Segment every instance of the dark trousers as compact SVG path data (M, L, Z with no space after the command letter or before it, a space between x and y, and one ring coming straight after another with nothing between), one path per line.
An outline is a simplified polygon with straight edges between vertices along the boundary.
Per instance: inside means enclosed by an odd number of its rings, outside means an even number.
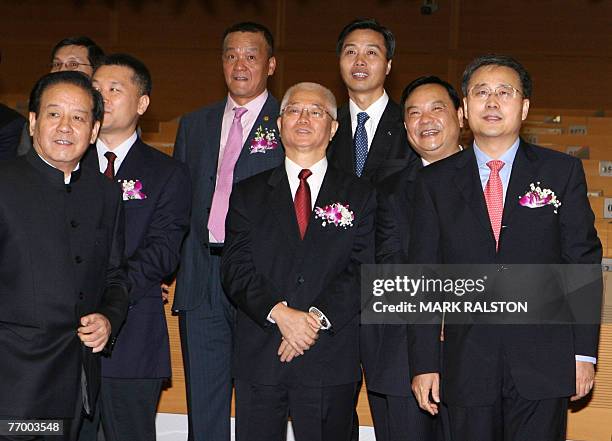
M0 435L0 441L76 441L83 416L83 405L81 388L78 388L78 392L73 417L63 419L63 436L53 435L36 436L32 435L20 436L12 436ZM7 416L0 416L0 420L33 420L37 418L30 418ZM57 418L44 418L44 420L54 420Z
M463 407L448 405L451 441L565 441L568 398L557 398L542 400L527 400L519 395L511 375L509 367L505 364L503 375L502 388L499 399L492 405L486 406Z
M291 417L292 425L296 441L349 441L351 436L353 413L353 399L356 387L356 383L316 388L288 385L267 386L236 380L236 441L286 441L288 417Z
M84 418L79 437L79 441L96 441L98 437L98 429L101 421L105 441L154 441L156 437L155 421L157 406L163 383L163 379L120 379L103 377L98 401L94 416Z
M223 292L220 281L219 257L211 256L214 265L213 272L216 276L211 281L213 293L212 310L202 307L187 311L179 311L179 325L185 374L188 412L189 441L230 441L230 421L232 382L231 373L231 359L235 310Z
M412 396L397 396L381 394L372 391L368 391L368 399L373 420L376 438L377 441L403 441L407 440L422 441L435 441L438 439L435 431L435 418L420 409L414 397Z

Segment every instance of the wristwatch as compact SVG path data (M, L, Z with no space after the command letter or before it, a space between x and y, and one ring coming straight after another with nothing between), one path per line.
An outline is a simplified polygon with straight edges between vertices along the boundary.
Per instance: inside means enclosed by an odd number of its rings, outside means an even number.
M318 319L321 325L321 329L326 330L330 328L331 326L327 318L318 308L314 307L310 307L309 312L313 313Z

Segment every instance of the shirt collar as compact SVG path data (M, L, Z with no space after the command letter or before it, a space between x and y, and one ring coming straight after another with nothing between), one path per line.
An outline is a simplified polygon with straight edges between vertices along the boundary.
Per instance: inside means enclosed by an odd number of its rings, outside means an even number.
M511 166L514 160L520 144L520 138L517 138L515 141L505 153L498 159L504 162L504 164ZM473 146L477 162L479 168L487 168L486 163L494 159L490 157L480 149L474 140Z
M247 109L246 115L253 115L257 116L261 111L268 97L269 93L268 93L267 89L258 96L244 105L240 105L236 103L228 93L227 100L224 113L230 112L237 107L242 107Z
M124 141L115 148L112 151L116 156L116 163L121 164L127 155L132 145L136 142L137 138L137 133L135 130L134 133ZM104 156L105 152L111 151L102 140L99 137L96 142L96 147L99 156Z
M320 176L324 175L326 171L328 166L328 162L325 156L322 159L308 168L311 171L313 176ZM285 168L288 176L291 176L297 178L301 170L305 169L287 157L285 157Z
M351 120L357 120L357 114L361 112L366 112L371 120L379 120L387 105L389 100L389 97L385 90L383 90L383 94L366 109L364 110L360 109L357 105L352 99L349 99L349 108L351 116Z

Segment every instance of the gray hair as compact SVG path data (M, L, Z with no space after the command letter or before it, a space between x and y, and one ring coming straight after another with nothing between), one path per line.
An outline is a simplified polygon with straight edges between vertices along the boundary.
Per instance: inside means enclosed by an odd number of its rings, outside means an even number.
M325 99L326 103L325 107L328 113L332 116L333 120L337 120L337 103L334 94L327 88L317 83L311 82L300 82L290 87L284 94L281 104L281 113L288 103L292 95L298 91L303 90L314 92L320 92Z

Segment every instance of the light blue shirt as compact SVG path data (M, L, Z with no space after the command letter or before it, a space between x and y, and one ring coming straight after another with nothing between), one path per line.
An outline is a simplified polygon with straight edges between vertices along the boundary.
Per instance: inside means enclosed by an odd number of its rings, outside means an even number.
M499 159L504 162L504 165L499 172L503 187L503 199L505 200L511 174L512 168L520 142L518 137L512 145ZM481 150L474 141L473 147L477 162L479 174L483 190L485 187L490 175L490 169L486 164L493 159ZM596 358L582 355L575 355L576 361L590 362L591 363L596 364Z
M503 199L505 200L511 174L513 164L521 140L517 138L510 148L498 159L504 162L504 165L499 172L503 187ZM487 162L494 160L481 150L474 141L473 147L477 162L479 174L483 190L485 187L490 175L491 169L487 166Z

